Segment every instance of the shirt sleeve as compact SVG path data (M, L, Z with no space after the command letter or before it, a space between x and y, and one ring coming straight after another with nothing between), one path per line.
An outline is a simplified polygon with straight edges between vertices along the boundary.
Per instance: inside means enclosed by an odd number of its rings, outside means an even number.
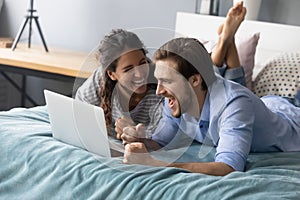
M244 171L246 160L250 151L252 140L253 134L254 114L253 109L254 111L253 105L251 99L245 96L240 96L239 100L233 99L227 106L221 116L219 120L219 139L216 150L215 161L218 162L223 162L227 164L233 168L238 171Z
M99 106L100 104L100 98L98 94L100 88L101 70L99 66L93 73L78 89L75 95L75 99L88 103L94 105Z

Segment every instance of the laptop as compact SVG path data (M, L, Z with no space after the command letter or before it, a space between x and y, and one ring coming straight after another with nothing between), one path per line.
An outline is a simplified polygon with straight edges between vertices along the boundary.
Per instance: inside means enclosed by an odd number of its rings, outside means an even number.
M111 150L115 151L124 152L124 147L119 143L111 141L108 137L103 109L100 107L96 106L83 102L74 99L48 90L44 90L44 93L50 121L53 137L63 142L74 146L79 147L88 151L104 157L112 157Z

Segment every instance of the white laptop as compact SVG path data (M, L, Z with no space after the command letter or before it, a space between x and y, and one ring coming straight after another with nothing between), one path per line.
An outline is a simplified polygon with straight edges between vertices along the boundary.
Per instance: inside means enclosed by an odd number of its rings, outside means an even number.
M72 98L47 90L44 90L45 98L48 110L53 137L65 143L79 147L84 149L90 152L106 157L111 157L110 147L115 150L123 152L123 146L112 142L108 139L104 113L102 107L94 106L84 102L78 101Z

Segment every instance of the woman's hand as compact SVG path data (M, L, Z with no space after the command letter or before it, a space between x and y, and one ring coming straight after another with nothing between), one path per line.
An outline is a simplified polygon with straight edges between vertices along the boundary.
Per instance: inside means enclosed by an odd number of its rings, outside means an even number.
M140 123L136 126L128 126L123 129L123 134L122 132L121 138L123 142L124 145L135 142L140 142L142 141L140 140L145 138L145 129L144 125Z
M115 124L116 138L120 140L121 138L122 133L123 135L123 129L126 127L135 126L135 124L132 119L126 116L122 116L121 118L117 118Z

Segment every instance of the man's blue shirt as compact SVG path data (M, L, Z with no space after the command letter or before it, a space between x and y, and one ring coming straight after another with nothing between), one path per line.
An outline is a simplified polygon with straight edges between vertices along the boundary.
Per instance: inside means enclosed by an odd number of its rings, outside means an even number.
M216 147L215 162L224 162L239 171L243 171L247 157L250 151L255 152L294 151L300 151L300 109L291 104L283 98L276 96L266 96L261 99L255 95L248 89L240 85L224 79L218 76L216 81L209 88L199 120L186 114L182 114L180 118L175 118L171 116L167 101L164 106L163 116L152 138L155 141L166 147L170 144L174 145L185 141L179 137L184 134L202 143L207 143L207 140Z

